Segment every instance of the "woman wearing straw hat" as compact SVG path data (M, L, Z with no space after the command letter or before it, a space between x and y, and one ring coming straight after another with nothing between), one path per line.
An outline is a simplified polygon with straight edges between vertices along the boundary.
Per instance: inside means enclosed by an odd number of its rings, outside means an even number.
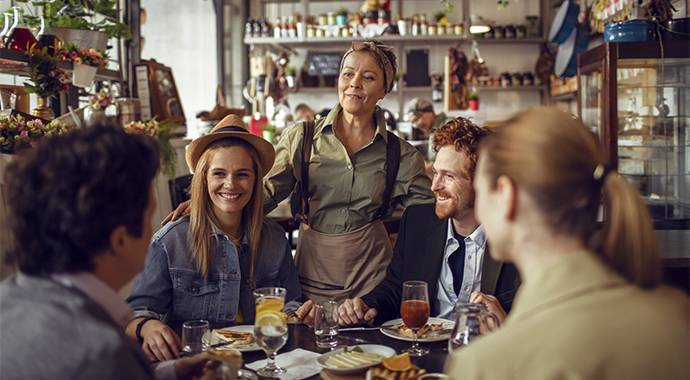
M385 120L382 109L376 104L393 89L397 64L392 48L377 41L354 42L342 59L338 84L339 102L327 116L316 121L312 132L307 134L312 145L307 151L303 150L306 123L298 123L284 130L276 149L276 162L264 180L264 211L269 212L291 194L291 207L294 218L302 222L295 259L300 278L304 299L341 301L366 294L381 281L392 256L390 241L381 219L389 217L399 203L405 206L434 202L430 178L426 175L423 158L414 147L386 131ZM313 316L309 314L313 302L306 302L297 314L306 323L310 323ZM393 169L396 163L400 165L396 174ZM389 183L387 175L394 174ZM308 158L303 156L303 151L308 153Z
M525 112L508 121L482 142L474 185L476 192L476 214L485 228L493 259L515 263L523 280L506 323L497 331L480 338L453 352L446 369L452 379L687 379L690 360L688 297L680 291L660 285L660 261L650 214L641 196L623 177L607 166L598 138L577 120L556 109L537 108ZM597 231L597 217L602 196L606 207L607 220L602 229Z
M177 358L182 347L180 339L167 324L195 319L204 319L213 322L242 322L253 323L255 311L253 293L254 288L277 286L287 288L285 310L294 310L300 305L301 291L289 244L282 228L263 214L262 179L266 170L272 166L275 156L273 146L260 137L250 134L241 119L235 115L230 115L217 124L209 134L191 142L186 153L186 161L194 174L191 186L192 212L159 230L152 238L144 269L133 281L131 293L127 300L135 311L134 318L127 327L127 333L141 341L143 350L150 358L162 361Z

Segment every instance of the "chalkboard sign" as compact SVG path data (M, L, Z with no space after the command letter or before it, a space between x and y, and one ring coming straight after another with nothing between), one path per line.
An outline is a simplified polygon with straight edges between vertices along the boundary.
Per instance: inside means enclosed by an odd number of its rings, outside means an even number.
M335 76L339 75L340 65L342 57L342 53L333 53L313 52L308 55L307 63L308 61L308 74L314 76L320 75L329 76Z

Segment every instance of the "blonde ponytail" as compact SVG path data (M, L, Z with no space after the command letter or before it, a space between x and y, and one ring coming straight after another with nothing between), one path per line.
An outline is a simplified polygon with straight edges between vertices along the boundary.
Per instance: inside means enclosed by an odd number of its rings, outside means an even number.
M605 179L603 188L607 214L607 221L602 231L602 241L598 251L604 260L613 268L631 282L643 288L649 288L657 286L660 281L660 262L658 248L650 214L646 205L637 190L630 185L626 179L615 172L611 172Z

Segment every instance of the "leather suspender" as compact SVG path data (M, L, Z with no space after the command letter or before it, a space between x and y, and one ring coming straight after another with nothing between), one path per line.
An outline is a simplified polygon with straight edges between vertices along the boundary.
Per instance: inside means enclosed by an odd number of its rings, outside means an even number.
M309 181L309 165L313 140L315 121L309 121L304 123L304 134L302 148L301 178L302 196L302 215L303 223L309 226L309 204L308 200L309 194L308 195Z
M380 207L375 212L374 220L384 217L388 210L390 199L398 172L400 164L401 150L398 136L388 131L388 136L386 160L386 185L383 196L383 201ZM301 178L302 196L302 217L303 223L309 225L309 196L308 192L309 184L309 163L311 156L311 150L313 143L313 138L315 125L314 121L304 122L304 136L302 146Z

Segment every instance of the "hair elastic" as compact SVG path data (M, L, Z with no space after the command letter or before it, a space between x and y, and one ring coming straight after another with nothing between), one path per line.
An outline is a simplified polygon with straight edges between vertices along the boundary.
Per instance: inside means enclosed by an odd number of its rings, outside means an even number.
M610 172L611 171L611 167L609 165L599 164L595 169L593 173L593 178L598 185L603 186L605 180L607 176Z

